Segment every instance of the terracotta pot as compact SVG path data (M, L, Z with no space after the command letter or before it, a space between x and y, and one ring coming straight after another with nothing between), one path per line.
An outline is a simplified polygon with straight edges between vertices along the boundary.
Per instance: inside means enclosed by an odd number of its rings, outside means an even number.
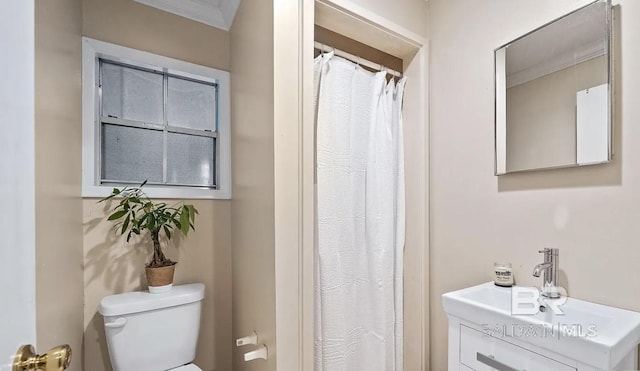
M159 293L169 291L172 287L175 269L175 264L165 267L153 268L149 267L145 268L146 275L150 293Z

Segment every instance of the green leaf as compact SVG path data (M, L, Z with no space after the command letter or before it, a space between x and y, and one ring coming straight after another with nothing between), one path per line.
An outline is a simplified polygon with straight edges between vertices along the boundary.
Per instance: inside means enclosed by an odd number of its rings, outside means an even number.
M180 210L175 210L172 214L170 218L175 224L176 220L176 217L179 211Z
M104 202L116 196L116 194L112 194L104 198L99 200L98 203Z
M187 205L187 207L189 211L189 215L191 222L194 222L195 220L195 209L193 205Z
M143 213L143 215L139 218L137 223L139 226L144 224L146 219L149 217L149 214Z
M189 231L189 213L187 209L185 212L184 208L183 210L180 214L180 226L181 230L184 235L187 235Z
M140 235L147 231L157 238L159 232L164 231L169 240L179 230L186 236L190 230L194 230L195 215L199 213L193 205L170 206L164 202L156 202L150 199L141 189L148 181L144 181L139 187L129 188L114 188L111 195L105 199L117 196L119 197L117 204L106 219L110 221L116 221L114 228L116 234L126 235L127 242L135 235Z
M126 214L127 214L127 211L125 210L120 210L110 215L108 218L109 221L115 220L120 218Z
M123 223L122 230L121 229L121 234L124 234L130 222L130 218L131 216L129 213L125 219Z

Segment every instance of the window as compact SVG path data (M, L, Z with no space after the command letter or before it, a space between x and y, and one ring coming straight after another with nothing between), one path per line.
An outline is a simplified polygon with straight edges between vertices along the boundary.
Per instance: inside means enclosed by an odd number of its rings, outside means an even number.
M146 180L145 192L151 197L182 198L227 198L231 197L229 118L229 73L91 39L83 38L83 197L101 197L107 195L114 186L137 185Z

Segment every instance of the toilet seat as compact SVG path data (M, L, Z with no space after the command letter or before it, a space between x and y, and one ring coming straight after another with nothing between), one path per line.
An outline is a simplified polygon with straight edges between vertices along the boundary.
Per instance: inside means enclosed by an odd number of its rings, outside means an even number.
M168 370L169 371L201 371L203 370L194 364L188 364L183 366L182 366Z

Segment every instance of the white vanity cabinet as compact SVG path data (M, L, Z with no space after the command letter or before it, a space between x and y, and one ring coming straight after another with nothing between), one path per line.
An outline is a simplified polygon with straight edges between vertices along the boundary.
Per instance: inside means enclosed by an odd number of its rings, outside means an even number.
M449 371L620 371L638 370L638 345L640 341L640 313L625 310L565 297L562 307L565 312L561 315L546 312L529 315L515 315L511 313L511 289L498 287L490 283L476 286L444 294L443 306L449 320L448 349L448 367Z
M459 362L470 369L480 371L504 368L502 369L525 370L570 371L576 371L576 367L564 363L559 360L547 357L541 354L499 338L493 337L464 324L460 324L459 329Z
M490 335L487 328L449 317L449 370L472 371L577 371L605 371L528 344L515 338L507 336L500 336L496 334ZM632 353L614 370L637 370Z

